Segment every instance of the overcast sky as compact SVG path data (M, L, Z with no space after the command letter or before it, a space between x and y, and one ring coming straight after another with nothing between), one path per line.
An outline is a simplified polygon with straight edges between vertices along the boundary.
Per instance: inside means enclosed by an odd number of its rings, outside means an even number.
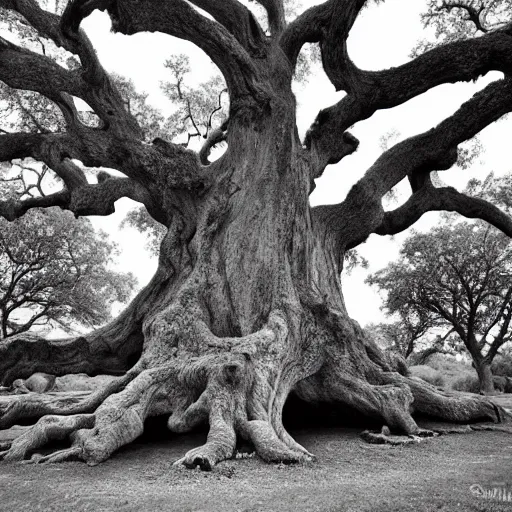
M362 176L380 154L380 137L393 130L400 134L400 139L428 130L453 112L479 89L500 76L496 73L491 73L476 83L452 84L440 86L402 106L375 114L372 118L356 125L352 132L361 142L357 153L346 158L338 165L328 167L311 197L312 205L340 202L356 180ZM152 103L166 111L170 106L160 92L159 82L170 78L163 65L164 61L173 53L190 53L193 72L192 80L204 80L214 69L209 59L191 44L165 35L147 33L128 36L110 33L110 21L106 15L96 11L82 25L91 39L105 68L131 78L139 89L148 92ZM364 10L354 26L349 41L349 53L359 67L376 71L405 63L413 46L425 33L420 21L420 14L425 8L425 0L387 0L384 4ZM351 315L362 324L381 321L385 318L380 310L381 300L377 292L363 283L367 274L384 266L397 256L401 241L407 236L407 232L393 238L373 236L359 249L370 262L369 272L358 268L349 276L343 276L346 304ZM441 173L441 178L448 184L462 189L469 178L476 176L483 177L491 171L500 174L510 171L508 151L510 144L505 138L512 127L512 120L506 120L487 128L480 136L486 151L470 170L455 169ZM118 230L118 225L124 215L133 205L128 199L116 203L117 213L111 217L94 220L95 225L108 231L125 249L121 257L121 269L134 271L142 285L151 278L157 265L143 248L143 239L134 229ZM297 88L299 129L302 135L314 120L318 111L338 101L341 97L318 69L308 84ZM437 214L432 213L425 216L415 225L415 229L427 229L436 222ZM308 6L322 2L304 0L303 5ZM407 195L400 195L400 201L405 201Z

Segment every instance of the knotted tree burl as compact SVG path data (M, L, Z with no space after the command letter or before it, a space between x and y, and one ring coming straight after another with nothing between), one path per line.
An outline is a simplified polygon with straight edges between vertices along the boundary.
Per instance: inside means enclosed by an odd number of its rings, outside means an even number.
M282 0L258 0L268 13L268 31L264 31L249 10L236 0L71 0L61 17L42 10L35 0L0 0L0 6L17 12L44 37L79 57L82 66L67 71L49 58L0 39L0 79L13 88L35 91L52 100L61 109L68 129L61 133L16 133L0 135L0 161L31 157L48 165L62 180L64 189L48 196L0 202L0 214L13 221L31 208L59 206L80 215L110 215L116 200L126 196L145 205L150 215L167 228L155 277L116 321L84 337L49 341L30 334L4 340L0 346L0 375L5 384L39 371L60 375L79 372L120 375L109 386L85 396L23 394L4 405L0 422L4 428L21 421L39 421L2 453L6 461L26 458L50 440L70 438L71 446L41 459L55 461L77 458L93 465L107 459L117 449L141 435L146 417L166 414L171 432L186 432L202 422L210 425L206 444L187 453L179 462L208 469L233 455L238 438L248 439L263 460L294 462L313 457L288 434L282 423L282 409L291 391L305 401L358 410L388 426L392 432L414 434L419 430L412 414L420 413L456 422L502 421L507 414L482 397L443 393L432 386L401 374L347 314L339 279L345 252L364 242L371 233L390 235L408 228L427 211L454 210L465 216L483 218L512 236L512 220L488 202L463 195L452 188L434 188L429 173L450 168L457 160L457 146L512 109L512 25L508 25L479 37L440 46L399 67L373 73L357 68L347 55L347 36L366 0L329 0L307 10L287 25ZM128 35L147 31L164 33L196 43L214 62L225 77L230 97L229 121L211 135L200 155L160 138L148 144L79 25L96 8L108 12L115 31ZM505 76L485 87L437 127L399 143L384 153L354 186L341 204L311 208L307 198L326 167L355 152L359 143L346 129L381 109L392 108L440 84L473 80L494 69ZM347 93L338 103L320 112L303 142L298 135L292 77L300 50L306 42L320 43L324 71L337 89ZM411 198L395 211L384 211L381 197L406 177L411 184ZM101 120L100 127L85 126L79 119L71 97L83 98ZM97 185L88 183L77 161L87 166L117 169L127 177L119 178L100 173ZM212 164L207 159L210 146L222 138L228 143L226 153Z

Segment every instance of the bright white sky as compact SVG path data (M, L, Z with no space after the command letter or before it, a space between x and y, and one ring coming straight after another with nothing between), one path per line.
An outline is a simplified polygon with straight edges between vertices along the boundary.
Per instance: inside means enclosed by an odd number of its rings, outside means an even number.
M311 198L312 205L340 202L354 183L380 155L379 138L392 130L397 130L403 138L428 130L453 112L479 89L500 75L494 72L476 83L439 86L426 94L392 110L379 112L370 119L356 125L352 132L361 142L358 152L326 170ZM173 53L190 53L194 80L205 80L213 68L208 58L190 44L165 35L148 33L128 36L110 33L110 21L106 15L97 11L82 24L91 39L105 68L131 78L138 89L148 91L151 103L166 110L169 106L159 89L159 82L170 78L162 64ZM425 0L388 0L380 6L364 10L355 25L349 40L349 53L359 67L377 70L399 65L407 61L411 49L424 33L419 16L425 8ZM363 325L384 320L384 315L380 310L381 300L376 291L363 283L367 274L381 268L396 257L407 232L394 238L373 236L358 249L370 262L369 270L357 269L349 276L343 276L346 303L351 315ZM107 218L91 218L96 226L109 232L124 250L120 258L120 269L133 272L143 285L150 279L156 268L156 262L144 249L144 238L134 229L119 230L118 226L125 214L133 205L128 199L116 203L117 213ZM481 160L468 170L455 169L442 173L441 178L448 184L461 189L470 177L483 177L493 170L498 175L509 171L509 142L505 139L512 126L512 118L487 128L480 137L486 150ZM319 71L306 86L302 86L296 91L299 104L298 119L300 133L304 134L320 109L335 103L341 97ZM427 229L436 222L437 214L432 213L425 216L415 225L415 229ZM306 6L322 3L314 0L303 0Z

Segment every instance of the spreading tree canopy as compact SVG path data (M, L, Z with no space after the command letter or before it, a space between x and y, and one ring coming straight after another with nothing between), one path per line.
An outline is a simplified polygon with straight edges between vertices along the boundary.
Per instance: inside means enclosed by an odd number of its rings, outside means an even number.
M387 292L385 307L389 313L398 315L406 325L411 325L444 328L447 333L455 332L471 356L479 377L481 392L490 392L494 390L491 368L491 364L499 349L512 338L511 322L512 316L512 244L509 237L489 226L481 223L472 224L464 222L435 228L427 233L416 233L407 239L401 251L400 260L371 276L370 282Z
M0 339L16 335L38 327L58 327L73 331L79 326L99 326L110 320L113 302L127 302L135 284L134 276L113 271L110 267L117 248L109 242L105 233L97 233L86 218L76 221L70 213L54 209L32 211L12 224L0 218Z
M19 337L0 346L0 374L5 382L38 371L61 374L80 371L123 375L104 388L81 399L27 395L2 401L1 426L42 418L2 455L9 460L23 460L52 438L70 438L71 447L38 460L57 461L73 457L96 465L142 433L147 416L166 415L170 432L185 432L204 422L210 427L206 444L188 452L178 463L207 469L233 455L238 437L246 438L265 461L309 460L312 455L289 435L282 422L282 410L290 392L307 402L328 403L343 410L354 409L387 425L393 433L417 434L420 430L412 415L421 413L452 421L503 420L506 413L484 398L448 394L401 374L347 313L339 279L345 252L363 243L370 234L392 235L408 228L429 210L448 210L483 219L511 236L512 219L491 202L433 184L430 173L451 168L458 160L458 146L512 110L512 25L504 2L430 2L426 22L436 25L447 40L398 67L377 71L362 70L350 58L346 40L367 0L327 0L287 19L284 0L258 0L264 16L257 19L250 3L234 0L73 0L55 15L34 0L0 0L4 17L19 37L0 40L0 78L11 90L28 91L55 108L60 122L51 130L42 125L34 131L21 129L0 136L0 161L32 158L47 165L61 180L62 188L48 195L0 201L0 214L7 220L18 219L31 208L59 206L78 215L109 215L118 199L126 196L144 205L151 217L165 227L156 276L117 320L83 337L58 341ZM159 32L190 41L206 53L223 74L229 98L228 116L207 135L199 155L162 134L150 140L113 78L106 73L80 24L96 9L108 12L114 32L130 35L142 32ZM441 84L474 80L493 69L504 75L477 93L433 129L396 144L382 154L340 203L312 208L308 200L315 183L329 164L336 164L358 149L359 141L347 130L380 110L394 108ZM303 140L298 135L292 79L305 43L318 44L324 72L337 91L345 93L338 102L320 112ZM385 212L381 199L403 179L410 183L411 197L399 208ZM115 168L123 177L101 171L93 184L82 168ZM221 157L211 163L208 150L220 139L228 146ZM179 108L189 109L185 95L176 87L169 89ZM47 45L54 45L73 62L49 57ZM78 112L76 97L89 106L88 115Z

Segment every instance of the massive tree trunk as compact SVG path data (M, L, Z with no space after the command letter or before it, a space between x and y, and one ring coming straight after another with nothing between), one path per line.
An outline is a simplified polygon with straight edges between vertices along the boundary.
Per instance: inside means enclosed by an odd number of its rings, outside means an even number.
M497 100L489 106L488 96L476 97L473 103L485 102L487 113L480 120L473 104L465 105L446 125L404 144L378 162L340 205L311 209L308 199L313 183L328 163L336 162L357 148L357 141L343 130L357 120L367 117L381 105L390 106L391 90L379 97L368 89L358 99L367 101L364 108L353 99L340 123L333 110L318 120L303 146L296 132L295 101L291 88L292 65L303 42L314 36L298 23L272 44L252 26L250 45L256 39L260 48L249 64L245 55L222 47L231 41L223 32L210 51L227 77L231 98L226 154L209 166L200 166L196 154L159 139L149 145L135 142L127 123L115 124L115 116L109 111L108 143L83 127L82 146L73 146L85 163L123 169L130 179L105 179L96 188L78 181L67 156L56 166L67 179L68 195L54 198L78 214L109 213L116 198L126 194L146 204L149 212L169 229L161 245L158 274L119 321L91 336L71 341L43 342L39 351L32 349L34 338L20 337L4 342L2 367L6 383L36 370L59 374L76 371L126 373L99 391L72 401L31 394L0 402L2 427L24 420L42 418L2 454L7 461L26 458L50 439L71 438L71 447L38 460L55 461L76 457L93 465L106 460L114 451L141 435L146 417L166 414L170 432L182 433L202 423L210 425L206 444L188 452L180 462L205 469L233 455L239 437L248 440L266 461L300 461L313 456L290 436L282 424L283 405L292 390L303 400L356 410L399 433L414 434L419 431L412 414L419 413L457 422L503 419L505 413L483 398L443 393L428 384L397 373L379 349L347 314L339 278L345 251L363 242L371 232L392 233L415 220L400 212L400 220L382 210L381 196L410 172L453 165L453 146L506 108ZM124 8L111 13L116 29L128 34L144 30L157 30L180 35L180 19L156 12L147 2L123 2ZM4 206L3 215L14 219L36 203ZM337 58L324 47L325 63L332 81L340 80L330 67ZM348 8L345 20L349 29L364 1ZM274 32L283 31L282 20L271 16ZM470 119L456 131L457 116ZM329 2L320 8L328 12L337 2ZM165 8L180 11L180 1ZM332 19L320 10L322 24ZM236 37L248 46L244 32ZM70 14L70 30L78 26ZM396 97L396 105L408 98L403 95ZM88 2L83 10L94 9L94 2ZM482 65L477 63L474 73L482 73ZM416 93L426 87L418 81Z
M311 185L311 168L295 132L294 99L290 90L269 79L273 95L268 109L256 117L231 120L228 154L207 169L212 182L203 189L175 189L164 186L165 174L154 187L160 189L169 228L161 247L159 276L143 294L146 306L140 320L143 342L141 358L106 394L101 392L73 405L68 412L60 403L53 412L47 402L37 410L37 397L31 396L31 411L24 411L22 399L2 419L4 427L21 419L24 414L32 418L50 412L79 414L71 417L44 416L35 429L77 431L68 455L76 455L90 463L102 462L117 449L142 433L146 416L169 414L168 427L173 432L184 432L205 421L211 426L207 443L184 456L184 464L206 468L234 454L237 436L250 440L260 456L269 461L297 461L311 456L289 436L282 424L282 409L292 389L304 400L354 408L390 427L391 431L414 434L418 428L411 415L414 411L456 421L497 420L495 408L487 401L443 395L433 388L394 372L382 353L347 314L338 276L341 270L339 241L311 211L308 202ZM81 367L84 351L78 349L75 356L68 354L64 363L37 353L29 369L60 373L85 369L92 373L107 369L107 363L98 357L94 366ZM14 444L4 457L17 460L36 448L42 434L38 432ZM10 378L30 373L21 362L7 371ZM116 356L125 361L123 343L114 348ZM4 368L15 350L5 353ZM134 322L133 315L124 315L126 322ZM118 328L124 333L130 331L122 323ZM126 339L134 355L133 341ZM20 349L27 349L20 339Z

